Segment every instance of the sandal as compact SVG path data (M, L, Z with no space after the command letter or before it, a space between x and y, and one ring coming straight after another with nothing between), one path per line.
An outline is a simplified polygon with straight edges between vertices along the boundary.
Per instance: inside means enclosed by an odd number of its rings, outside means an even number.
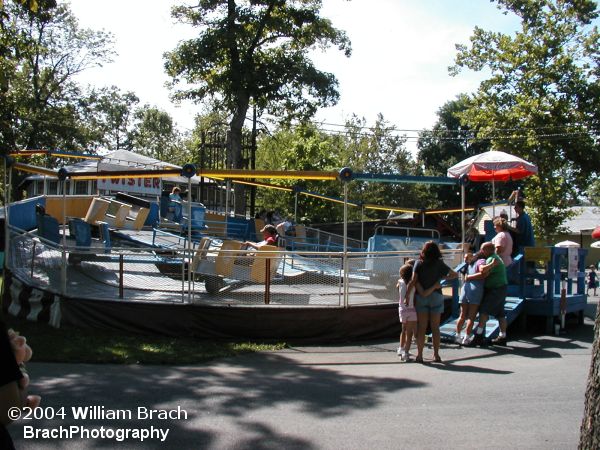
M439 363L443 362L442 361L441 357L439 355L434 357L434 362Z
M424 363L423 358L422 356L418 356L415 358L415 362L418 363L424 364L422 363Z

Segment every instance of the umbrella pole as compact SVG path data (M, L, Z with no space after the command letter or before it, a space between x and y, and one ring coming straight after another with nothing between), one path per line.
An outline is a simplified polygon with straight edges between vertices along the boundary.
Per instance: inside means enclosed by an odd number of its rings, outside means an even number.
M492 220L496 217L495 214L495 182L493 178L492 181Z
M465 234L465 186L463 182L460 183L461 189L461 246L463 257L465 252L464 250Z

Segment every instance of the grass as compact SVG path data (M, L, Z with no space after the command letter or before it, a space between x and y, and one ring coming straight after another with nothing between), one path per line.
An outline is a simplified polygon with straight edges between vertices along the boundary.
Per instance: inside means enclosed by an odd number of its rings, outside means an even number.
M45 324L22 320L5 314L4 320L9 328L12 328L27 337L27 341L34 351L32 361L37 362L100 363L181 365L202 363L217 358L226 357L255 352L278 350L287 347L284 343L269 344L250 342L230 342L210 341L191 338L178 338L154 335L135 335L106 330L65 327L57 329Z

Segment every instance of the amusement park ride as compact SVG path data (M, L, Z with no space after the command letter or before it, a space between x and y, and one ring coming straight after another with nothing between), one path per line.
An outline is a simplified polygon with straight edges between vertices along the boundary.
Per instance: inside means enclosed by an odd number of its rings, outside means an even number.
M443 241L436 230L380 225L366 243L348 238L346 182L353 180L386 183L415 182L460 185L462 196L462 224L464 220L464 178L426 177L353 173L349 168L334 172L198 170L191 164L178 168L70 173L66 169L52 170L7 160L8 187L5 191L5 277L3 306L9 313L54 324L69 323L85 327L101 326L140 332L155 332L175 335L190 334L203 337L317 340L338 340L392 336L399 330L395 284L401 264L409 258L416 258L427 240ZM127 177L159 178L174 175L211 177L245 183L268 179L314 179L344 184L344 214L344 231L341 236L298 225L295 236L283 236L277 246L265 245L257 249L243 249L246 240L257 240L263 221L207 211L202 205L184 201L177 214L169 210L168 199L146 200L122 192L113 197L87 196L46 195L10 202L10 178L13 170L57 178L59 183L69 180L104 179ZM509 270L511 282L506 310L509 323L524 314L544 316L549 330L568 313L576 313L582 321L585 306L584 265L586 249L526 248ZM449 318L441 333L448 339L453 339L459 284L455 281L446 287ZM460 270L464 243L445 241L443 247L444 261ZM490 320L485 334L493 338L498 326Z

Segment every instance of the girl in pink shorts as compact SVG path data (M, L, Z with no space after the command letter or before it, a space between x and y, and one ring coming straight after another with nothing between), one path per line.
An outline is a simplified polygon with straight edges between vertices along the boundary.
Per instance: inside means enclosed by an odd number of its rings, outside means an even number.
M402 325L402 329L400 337L400 345L397 351L398 356L400 356L402 362L407 362L410 360L409 353L410 348L417 324L417 315L414 303L414 285L411 283L413 267L409 264L405 264L400 268L399 273L400 277L397 284L399 291L399 313L400 321Z

